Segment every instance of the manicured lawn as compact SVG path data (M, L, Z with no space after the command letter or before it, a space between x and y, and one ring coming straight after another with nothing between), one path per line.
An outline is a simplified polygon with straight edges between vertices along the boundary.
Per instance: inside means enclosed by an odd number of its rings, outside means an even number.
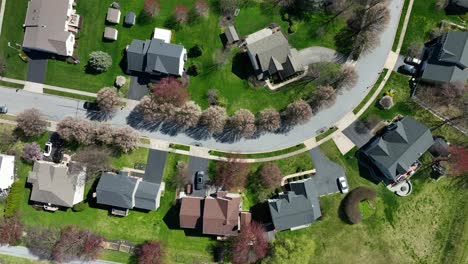
M409 5L410 1L409 0L405 0L403 8L401 14L394 42L392 48L393 51L396 51L400 37L403 26L407 12Z
M0 263L5 264L41 264L52 263L48 261L42 261L32 260L24 258L17 257L6 255L0 255Z
M404 54L406 54L408 47L414 42L419 43L423 43L427 41L429 37L429 33L434 27L439 27L439 23L443 20L448 20L455 23L463 26L467 26L466 22L459 16L449 15L451 16L447 16L444 9L438 10L435 7L435 5L438 0L415 0L413 6L412 12L407 30L401 51Z
M294 146L284 149L276 151L263 153L240 155L243 158L264 158L278 156L280 155L289 153L305 148L305 144L300 144L295 146ZM224 157L228 157L233 154L217 151L209 151L210 154L216 156Z
M331 127L333 128L329 128L328 130L321 134L316 137L316 141L319 141L325 138L337 130L337 128L335 127Z
M436 182L429 179L429 170L422 170L412 177L414 192L408 197L400 198L389 192L381 185L374 185L360 176L356 160L354 156L354 151L345 156L341 156L333 141L329 141L320 147L328 157L344 167L351 189L361 185L368 185L378 190L378 198L371 204L374 208L364 220L359 225L350 225L341 220L338 214L340 205L343 195L339 194L321 197L321 203L323 219L313 224L308 228L295 231L281 232L277 234L277 239L286 239L301 244L306 244L310 251L304 252L300 251L292 252L290 257L299 258L307 255L305 263L327 263L332 259L338 262L355 263L368 263L371 258L373 263L465 263L466 257L466 228L468 222L465 217L468 212L468 207L465 201L468 197L466 190L459 189L453 180L445 178Z
M112 0L101 0L99 1L78 1L77 11L84 19L83 27L78 36L78 53L82 64L73 65L57 60L49 60L46 80L46 84L92 92L96 92L103 87L113 85L116 75L124 75L125 63L123 59L124 49L134 39L149 39L155 26L173 29L175 38L172 43L183 44L187 50L196 44L203 46L203 53L201 57L189 59L186 64L186 68L195 62L201 66L201 74L192 78L188 88L193 99L204 108L208 107L206 96L208 89L218 89L227 100L227 110L231 114L240 108L247 108L255 113L267 107L282 109L290 102L310 93L316 88L312 85L306 87L300 85L272 93L263 88L250 88L244 75L249 69L251 63L236 55L238 50L227 51L226 59L222 65L217 64L223 48L220 36L224 30L220 25L220 16L218 15L217 0L210 0L211 11L208 17L192 19L187 25L178 26L169 22L175 6L182 4L192 9L193 0L160 0L161 11L152 23L145 25L137 24L130 28L124 28L122 24L114 26L119 32L118 41L105 43L102 39L107 9ZM333 19L322 11L316 11L303 21L298 20L298 31L292 34L287 33L288 23L281 19L279 6L253 2L242 6L239 16L235 18L235 25L242 37L265 27L274 22L279 23L293 47L300 49L315 45L335 48L334 36L345 24L342 18ZM27 0L8 1L5 24L11 30L5 31L0 42L0 49L10 55L8 77L25 79L26 64L19 59L15 50L5 47L7 41L22 42L21 26L24 22ZM113 66L106 72L98 75L86 73L85 69L89 54L99 49L110 54L113 59ZM143 1L122 1L120 5L122 10L122 21L126 11L133 11L138 14L143 8ZM323 28L323 34L319 36L316 33L319 28Z
M44 88L43 91L44 93L54 95L71 98L81 100L93 102L97 99L94 97L93 97L77 94L65 92Z
M15 83L12 83L4 81L0 81L0 85L6 87L11 88L20 89L24 88L24 85Z
M28 203L30 190L25 187L23 201L19 208L24 222L27 226L58 227L72 224L89 229L102 235L109 239L123 239L135 243L140 243L146 240L159 240L164 242L165 249L168 253L168 263L186 262L182 260L205 261L211 259L209 249L213 242L210 238L193 235L186 236L184 230L173 229L177 224L177 213L173 207L175 196L175 188L171 186L170 182L175 172L175 165L178 160L187 160L188 157L170 153L169 152L164 174L164 180L166 184L166 190L161 200L161 206L158 210L147 213L131 210L129 216L123 218L110 216L108 210L93 208L88 208L84 211L76 213L70 210L51 213L33 209ZM113 165L117 167L132 167L134 162L146 162L147 149L139 149L132 154L122 157L114 161ZM129 255L112 252L106 252L102 257L109 260L127 262ZM20 179L24 183L31 165L21 164ZM90 190L91 184L88 184L86 190Z

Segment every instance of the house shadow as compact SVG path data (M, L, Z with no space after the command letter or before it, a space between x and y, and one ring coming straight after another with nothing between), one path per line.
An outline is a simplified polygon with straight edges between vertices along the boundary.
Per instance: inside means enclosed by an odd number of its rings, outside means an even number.
M447 16L456 15L463 15L467 13L468 12L468 8L463 7L452 4L448 4L445 9L445 13Z
M232 66L231 70L233 74L234 74L238 77L243 80L247 80L250 76L254 75L254 70L251 64L248 54L245 52L238 52L233 58L232 62Z
M360 176L376 185L380 183L383 180L378 177L376 168L372 164L367 157L363 154L361 150L358 150L355 154L356 159L358 160L358 164L359 174Z
M227 37L226 37L225 33L221 33L220 35L219 33L219 37L221 42L224 48L225 47L226 47L228 43Z
M127 53L125 49L123 49L122 52L122 58L119 63L119 67L121 68L122 72L128 73L127 72Z
M267 201L263 201L265 202L258 203L253 206L250 209L251 214L252 212L252 219L257 222L264 223L271 223L272 221L271 215L269 209L268 203Z

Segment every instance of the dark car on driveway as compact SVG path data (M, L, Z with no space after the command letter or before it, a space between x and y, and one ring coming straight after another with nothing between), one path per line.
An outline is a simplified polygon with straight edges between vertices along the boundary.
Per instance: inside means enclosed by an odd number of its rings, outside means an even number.
M203 188L204 180L204 172L202 171L197 171L195 175L195 190L201 190Z
M100 110L98 104L95 102L85 102L83 106L83 108L89 111L98 111Z
M408 64L400 66L398 71L403 74L410 75L412 76L416 74L417 71L415 67L410 65L406 65Z

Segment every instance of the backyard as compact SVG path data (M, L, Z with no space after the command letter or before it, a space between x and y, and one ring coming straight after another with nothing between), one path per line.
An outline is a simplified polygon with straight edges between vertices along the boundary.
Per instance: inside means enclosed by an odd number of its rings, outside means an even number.
M312 85L306 86L300 85L272 93L263 88L252 88L243 74L250 68L250 62L238 54L238 49L224 51L220 36L224 30L220 23L220 17L216 0L210 1L210 12L207 18L193 18L185 25L175 25L171 20L175 6L182 4L191 9L193 5L193 0L161 0L159 13L150 24L137 24L130 28L124 27L121 23L113 27L119 31L118 40L113 42L103 42L106 12L112 0L103 0L95 1L83 0L78 2L77 11L83 18L83 28L77 37L78 49L81 64L74 65L58 60L49 60L47 69L46 84L76 89L91 92L96 92L103 87L113 85L116 75L123 75L125 70L124 49L134 39L149 39L155 27L169 28L174 30L176 36L172 43L184 45L187 50L197 44L202 46L203 54L197 58L190 58L186 63L186 68L195 62L200 66L201 74L191 78L189 89L192 99L204 108L208 106L206 94L209 89L217 89L227 102L227 109L230 114L240 107L249 109L254 113L269 106L281 109L294 100L312 92L316 88ZM241 6L239 16L235 18L235 25L240 35L244 36L266 27L273 22L279 23L293 47L300 49L315 45L335 48L334 36L346 25L341 17L331 19L332 15L316 10L303 20L297 20L298 30L292 34L287 33L288 23L282 20L280 6L269 4L252 2ZM7 47L7 42L22 43L23 32L21 26L24 22L27 6L27 0L7 1L5 26L12 30L3 30L0 42L0 47L7 59L8 69L6 77L24 79L27 66L19 57L16 50ZM85 68L89 53L100 49L110 54L113 59L113 65L107 72L100 74L87 74ZM122 18L128 10L139 14L143 7L143 1L121 1ZM317 31L323 32L318 36Z

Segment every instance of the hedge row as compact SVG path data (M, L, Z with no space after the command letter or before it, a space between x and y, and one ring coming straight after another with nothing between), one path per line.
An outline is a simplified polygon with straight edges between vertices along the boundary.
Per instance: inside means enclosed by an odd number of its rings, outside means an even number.
M364 201L369 200L373 200L376 198L377 192L372 188L365 186L359 186L350 192L345 199L344 206L344 211L349 221L354 224L360 223L362 219L361 213L359 208L359 204Z
M12 185L8 196L6 200L5 215L6 217L13 216L17 213L22 199L22 183L18 181L17 181L12 184Z

